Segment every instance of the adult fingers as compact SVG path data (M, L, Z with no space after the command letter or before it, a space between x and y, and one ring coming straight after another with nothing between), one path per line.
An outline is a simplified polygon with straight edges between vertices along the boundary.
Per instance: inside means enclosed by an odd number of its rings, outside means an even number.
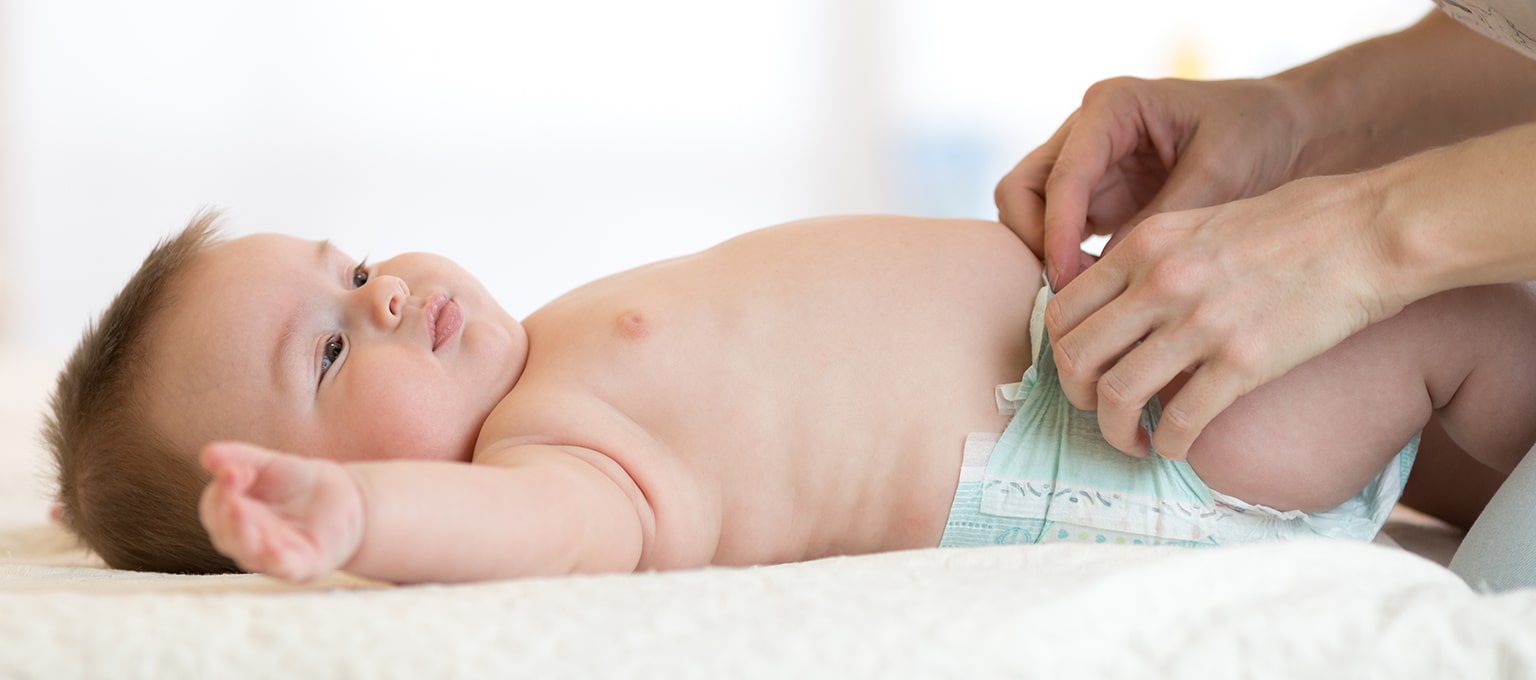
M1064 139L1045 184L1045 211L1043 225L1048 277L1054 289L1060 290L1081 274L1077 252L1088 231L1088 214L1094 199L1094 193L1111 169L1136 151L1148 137L1141 99L1134 95L1136 79L1117 78L1094 84L1084 96L1084 105L1075 115L1074 124Z
M1044 184L1043 242L1048 280L1054 290L1061 290L1081 273L1078 253L1087 230L1087 215L1093 189L1103 178L1113 160L1111 154L1113 147L1101 125L1092 125L1092 117L1085 114L1083 120L1068 134Z
M1083 267L1082 273L1070 286L1055 289L1057 293L1048 301L1044 317L1046 328L1054 342L1064 338L1097 311L1118 298L1126 291L1129 284L1128 265L1125 257L1106 257L1095 263L1091 255L1078 250L1072 260Z
M1073 112L1046 142L1030 152L1008 173L999 182L994 192L994 199L999 211L999 220L1015 232L1033 252L1044 258L1043 219L1045 184L1062 144L1074 123L1077 113Z
M1148 308L1128 303L1124 297L1118 297L1124 289L1123 283L1099 287L1095 270L1110 268L1102 262L1087 270L1068 290L1052 298L1047 304L1045 320L1053 345L1053 353L1063 391L1074 406L1084 410L1093 410L1099 407L1097 382L1113 364L1151 331L1153 319ZM1085 319L1077 320L1080 308L1090 310Z
M1043 192L1037 193L1031 186L1043 185L1043 178L1046 172L1037 158L1027 157L998 184L995 195L999 221L1010 228L1036 256L1043 257L1043 217L1044 205ZM1037 182L1031 175L1041 176Z
M1141 458L1149 452L1152 441L1149 433L1141 427L1141 415L1145 407L1162 388L1172 382L1184 368L1192 364L1192 356L1166 333L1154 332L1107 370L1097 383L1097 416L1101 432L1106 441L1123 452Z
M1210 422L1243 394L1242 383L1238 376L1218 363L1206 363L1198 368L1192 377L1163 409L1161 417L1152 437L1152 447L1161 456L1175 460L1186 458L1192 445Z

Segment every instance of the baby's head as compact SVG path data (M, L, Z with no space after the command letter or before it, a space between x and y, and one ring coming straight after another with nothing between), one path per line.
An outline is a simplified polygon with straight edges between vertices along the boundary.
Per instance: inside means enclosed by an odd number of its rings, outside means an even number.
M60 375L45 433L59 469L63 521L114 568L201 573L235 571L233 563L214 550L198 520L197 503L208 476L197 463L198 450L209 441L235 438L291 453L346 462L402 458L468 461L486 417L521 375L528 344L521 326L496 303L475 278L446 258L414 252L371 265L354 262L328 244L267 233L227 240L217 234L215 213L199 215L181 234L160 243L84 337Z

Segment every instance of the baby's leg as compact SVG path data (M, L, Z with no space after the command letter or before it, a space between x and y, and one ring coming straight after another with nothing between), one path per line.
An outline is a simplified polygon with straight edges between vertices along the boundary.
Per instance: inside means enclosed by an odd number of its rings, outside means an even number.
M1426 425L1422 436L1418 455L1400 500L1405 505L1438 518L1464 530L1471 526L1508 476L1489 467L1461 449L1444 429L1438 417Z
M1191 449L1189 460L1194 469L1214 489L1251 502L1283 509L1326 510L1359 492L1435 413L1456 444L1492 468L1507 472L1536 441L1536 354L1531 350L1536 333L1536 289L1529 285L1504 285L1449 291L1415 303L1393 318L1365 329L1340 345L1240 399L1209 426ZM1452 455L1426 450L1425 456Z
M1440 422L1455 443L1475 458L1506 476L1520 463L1536 442L1536 283L1475 288L1463 291L1475 316L1455 339L1465 342L1449 348L1472 362L1471 371L1461 382L1440 386L1450 392L1446 404L1438 412Z

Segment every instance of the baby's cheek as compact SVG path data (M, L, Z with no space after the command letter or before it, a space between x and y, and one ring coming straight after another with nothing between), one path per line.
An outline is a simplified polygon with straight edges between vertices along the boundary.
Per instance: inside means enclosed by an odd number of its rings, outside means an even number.
M451 394L442 394L441 386L427 381L413 381L408 371L374 374L378 377L368 385L360 385L367 397L359 401L359 440L367 441L373 459L455 459L463 457L459 450L464 447L461 420L464 414L456 412Z

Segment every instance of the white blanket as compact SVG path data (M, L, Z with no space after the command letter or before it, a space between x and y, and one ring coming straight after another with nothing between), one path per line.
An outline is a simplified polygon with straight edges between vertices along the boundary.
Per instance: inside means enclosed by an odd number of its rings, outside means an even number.
M109 571L46 521L47 473L34 433L50 368L24 368L0 359L7 395L0 398L0 678L623 677L1232 677L1401 678L1536 677L1536 589L1495 596L1475 593L1434 561L1394 547L1323 542L1263 545L1218 550L1062 545L914 551L760 568L531 580L466 586L393 588L341 576L301 589L258 576L184 577Z
M1310 542L1203 551L1128 547L1063 545L915 551L758 568L529 580L468 586L385 588L340 576L312 588L290 587L258 576L182 577L125 573L90 567L4 563L0 572L0 677L286 678L299 677L924 677L1366 677L1419 678L1530 677L1536 674L1536 591L1478 596L1437 564L1398 549L1346 543ZM55 529L8 533L0 553L31 554L45 564L79 563Z

